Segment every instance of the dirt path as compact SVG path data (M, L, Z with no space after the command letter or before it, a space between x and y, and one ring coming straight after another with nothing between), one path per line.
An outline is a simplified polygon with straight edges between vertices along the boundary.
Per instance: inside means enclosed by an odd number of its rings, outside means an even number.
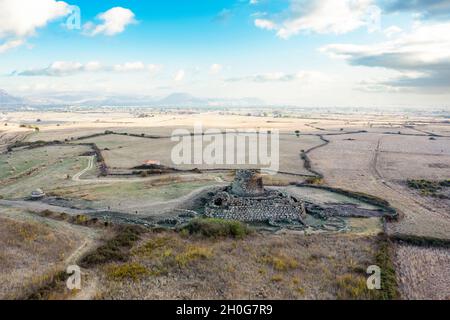
M80 181L81 176L85 174L87 172L93 169L94 165L94 156L90 156L89 158L88 156L88 164L86 168L75 174L72 178L73 181L78 182Z
M71 215L76 215L89 214L93 210L83 210L57 206L47 204L37 201L12 200L0 200L0 206L22 209L33 211L41 212L47 210L60 213L65 213Z

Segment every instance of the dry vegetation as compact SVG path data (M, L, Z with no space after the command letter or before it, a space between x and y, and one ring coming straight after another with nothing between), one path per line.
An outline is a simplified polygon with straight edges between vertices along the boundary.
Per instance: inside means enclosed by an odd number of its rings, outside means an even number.
M68 225L64 223L45 219L16 210L2 210L3 214L0 218L0 271L0 298L5 299L23 298L28 296L36 290L50 281L60 269L64 269L67 263L71 263L77 249L83 246L87 239L93 239L95 232L85 228Z
M403 298L408 299L435 299L450 300L450 252L449 248L439 247L420 247L401 243L396 245L395 263L399 281L399 285Z
M290 234L280 236L272 234L254 234L238 239L224 235L217 237L205 237L197 233L190 235L184 232L162 231L154 231L143 235L126 262L117 261L99 266L94 270L101 278L97 299L244 299L248 298L255 299L365 299L382 298L367 290L365 283L365 269L377 261L376 255L379 247L377 238L340 235L318 235L306 237Z
M8 114L8 125L0 131L0 152L16 141L66 140L111 130L124 133L170 136L174 128L191 128L198 120L212 128L274 128L283 131L280 148L281 171L299 174L312 174L304 169L301 152L324 143L317 134L324 135L330 143L307 153L312 168L325 178L310 178L308 182L362 192L388 200L401 214L402 220L386 224L389 236L409 240L395 244L396 279L390 264L391 247L379 247L384 240L375 237L380 228L379 220L350 220L354 234L304 236L292 234L239 233L238 237L227 236L232 228L228 225L205 230L203 225L177 232L118 233L95 252L94 263L87 264L89 277L100 278L92 296L107 299L146 299L179 298L200 299L223 298L351 299L396 298L395 279L399 281L401 298L426 298L449 299L449 248L440 244L449 240L450 230L449 210L448 193L432 182L447 180L450 166L449 126L440 119L429 117L403 117L391 114L378 115L306 114L298 118L252 117L209 113L188 115L158 114L154 117L140 118L129 112L89 112L63 113L52 112L38 113L28 112ZM53 195L88 202L95 207L109 207L116 210L152 208L160 214L177 199L184 201L187 194L216 180L228 180L229 176L212 174L203 181L188 181L170 177L159 179L111 183L75 182L68 178L86 167L88 159L78 156L89 149L81 146L68 147L56 146L0 154L0 198L24 197L37 188L48 188ZM91 237L93 232L43 217L31 219L21 212L0 207L0 297L18 297L42 287L42 297L51 298L61 280L57 265L78 247L83 237ZM110 166L124 168L139 165L146 159L155 159L169 165L172 142L168 139L152 139L109 134L82 141L97 143ZM383 275L389 286L382 296L374 296L364 288L365 268L373 263L383 265L389 272ZM266 184L289 188L290 182L302 180L298 175L282 175L264 177ZM23 123L31 123L38 118L42 120L39 131L19 127ZM336 199L311 193L312 200L324 203ZM363 133L346 133L359 130L368 131ZM86 175L95 179L95 171ZM444 136L429 136L427 132ZM408 180L417 187L408 186Z

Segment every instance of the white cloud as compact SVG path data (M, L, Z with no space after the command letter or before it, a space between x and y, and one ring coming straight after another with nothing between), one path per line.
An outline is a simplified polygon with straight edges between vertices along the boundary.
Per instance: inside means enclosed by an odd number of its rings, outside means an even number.
M383 33L389 38L390 38L395 35L402 32L404 30L399 27L394 25L383 30Z
M95 72L100 71L102 70L102 66L100 62L95 61L91 61L91 62L86 63L84 67L84 70L88 72Z
M145 69L146 67L144 63L139 61L135 62L127 62L123 64L119 64L114 66L114 70L120 72L130 72L141 71Z
M0 54L5 52L11 49L21 46L24 42L24 40L20 39L16 39L14 40L9 40L2 44L0 44Z
M174 81L179 82L183 80L185 76L185 71L183 69L179 69L181 70L178 70L174 78Z
M416 24L412 31L408 33L399 33L396 38L388 41L370 45L334 44L321 48L321 51L326 53L333 57L342 58L346 60L352 65L375 67L380 67L397 71L399 76L395 79L386 81L392 86L413 87L446 87L449 92L450 80L450 22L435 24Z
M259 1L257 0L250 0L249 3L251 5L255 5L259 3Z
M257 19L254 21L256 26L269 30L276 30L279 37L286 39L303 32L311 32L323 34L331 33L338 34L343 34L357 29L364 26L368 27L370 32L378 28L378 24L381 12L379 8L374 5L374 0L323 0L307 2L303 0L292 0L291 6L288 11L289 11L288 17L280 21Z
M210 67L210 74L217 74L221 72L223 68L223 66L219 64L212 64Z
M278 27L276 25L273 21L266 19L255 19L254 22L255 26L262 29L269 30L274 30Z
M93 36L101 34L109 36L112 36L123 32L128 25L136 23L135 14L129 9L121 7L114 7L105 12L98 15L98 19L104 21L100 24L96 25L91 22L86 23L84 26L85 31L90 35Z
M239 77L227 79L227 82L238 82L242 81L262 83L271 82L288 82L299 81L303 83L322 82L329 81L330 77L320 72L316 71L300 71L296 73L291 73L277 72L257 74L249 76Z
M66 2L51 0L0 0L0 41L2 38L5 42L0 47L0 53L23 44L26 38L35 34L37 29L44 27L50 22L57 19L65 16L70 13L70 6Z
M44 27L49 22L53 20L64 16L70 13L69 5L65 2L61 1L49 0L0 0L0 37L12 36L21 37L29 36L34 34L37 28Z
M111 66L102 65L100 62L92 61L84 64L79 62L63 61L57 61L44 68L32 69L13 73L14 75L25 76L54 76L58 77L63 76L70 76L82 73L107 72L127 73L136 72L144 72L155 73L161 69L162 67L158 65L152 64L147 65L140 61L130 62L126 62L122 64L118 64Z

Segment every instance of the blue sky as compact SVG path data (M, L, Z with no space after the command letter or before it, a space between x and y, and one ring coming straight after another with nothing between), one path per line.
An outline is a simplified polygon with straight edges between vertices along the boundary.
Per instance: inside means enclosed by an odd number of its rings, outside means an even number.
M185 92L196 96L235 99L246 97L257 97L271 104L289 104L303 106L405 106L409 105L448 106L450 94L450 0L416 0L407 5L401 0L215 0L189 1L185 0L147 1L138 0L111 1L0 0L0 88L18 95L50 95L61 92L155 96L162 96L175 92ZM70 5L75 5L81 9L81 29L67 29L66 22L72 14Z

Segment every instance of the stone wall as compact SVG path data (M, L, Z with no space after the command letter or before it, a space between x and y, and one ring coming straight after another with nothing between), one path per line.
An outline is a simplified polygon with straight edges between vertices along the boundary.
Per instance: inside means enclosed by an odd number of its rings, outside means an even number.
M256 171L252 170L238 170L234 181L231 186L231 193L240 196L252 196L261 195L265 193L263 184L262 179Z
M205 214L210 217L243 221L247 222L276 221L302 221L302 218L305 213L305 209L302 202L276 191L266 191L265 195L260 197L239 197L229 193L225 190L216 194L210 203L205 207Z
M257 205L253 206L235 206L223 209L213 208L207 208L205 212L207 216L217 218L232 220L237 220L247 222L283 221L302 221L301 215L301 211L298 209L288 205L274 206Z
M205 214L210 217L250 222L281 221L292 221L303 222L302 219L306 213L304 203L296 198L274 190L265 190L261 178L255 170L238 170L234 181L232 185L215 194L211 201L205 206Z

